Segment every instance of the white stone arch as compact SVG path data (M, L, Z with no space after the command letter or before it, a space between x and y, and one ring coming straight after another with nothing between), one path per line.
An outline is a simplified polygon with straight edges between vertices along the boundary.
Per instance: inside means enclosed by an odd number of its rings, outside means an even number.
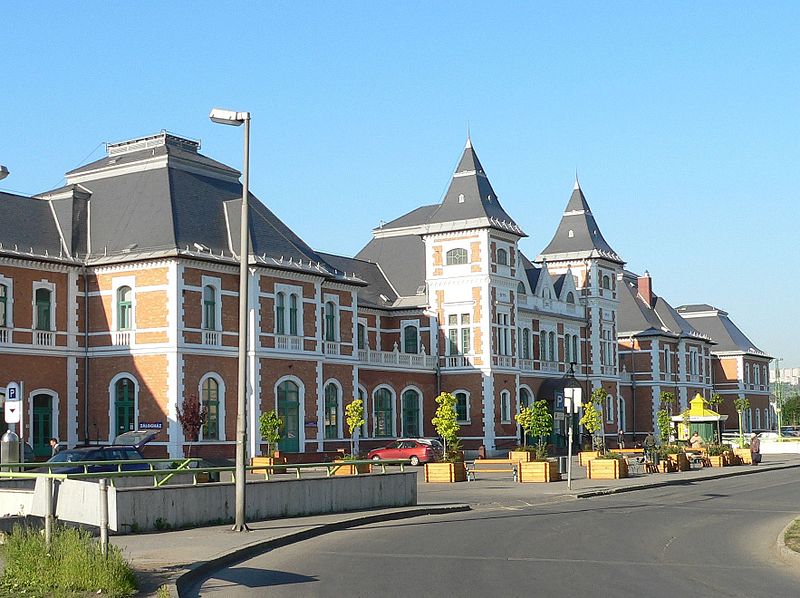
M377 437L376 431L377 423L375 412L376 396L379 390L384 389L389 391L391 400L392 418L391 424L392 428L389 437L397 437L397 396L396 392L392 386L388 384L379 384L373 389L371 410L373 429L372 427L373 437ZM386 436L380 437L385 438Z
M205 381L209 379L214 379L218 384L218 414L219 436L218 443L226 440L225 426L226 418L226 410L225 406L226 394L226 385L223 377L218 372L212 371L203 375L200 379L198 385L198 396L202 406L202 391ZM202 441L202 427L200 433Z
M305 386L302 380L296 376L292 375L285 375L277 379L273 387L271 406L272 410L277 411L277 404L278 388L283 382L290 381L296 384L298 388L298 398L299 440L298 438L300 452L303 452L305 448Z
M59 395L56 391L46 388L38 388L28 392L27 403L28 416L27 419L27 430L25 430L25 436L21 435L23 441L28 442L33 446L33 400L36 395L45 395L50 397L51 401L51 411L52 415L51 424L51 428L47 433L47 438L56 437L61 443L61 438L58 433L60 408L59 407L60 400Z
M324 437L324 421L323 424L323 440L335 440L344 438L343 431L343 388L340 382L334 378L329 378L323 382L323 395L322 399L324 408L325 392L329 384L334 385L337 389L337 415L336 413L337 431L336 438L330 439Z
M410 390L416 392L419 399L418 428L420 437L424 437L424 394L418 386L411 384L404 387L400 393L400 412L397 419L400 423L400 426L402 430L402 436L408 436L403 426L403 419L402 415L403 405L403 395Z
M516 412L519 413L522 408L522 404L521 399L522 391L525 390L529 394L530 398L530 404L532 405L536 400L534 391L532 389L528 384L519 384L519 390L517 394L517 399Z
M115 386L118 381L124 378L128 378L133 382L134 390L134 407L133 411L134 423L134 429L138 429L139 418L139 394L140 386L137 377L129 372L125 371L117 374L110 380L108 388L108 442L112 443L114 439L115 417Z

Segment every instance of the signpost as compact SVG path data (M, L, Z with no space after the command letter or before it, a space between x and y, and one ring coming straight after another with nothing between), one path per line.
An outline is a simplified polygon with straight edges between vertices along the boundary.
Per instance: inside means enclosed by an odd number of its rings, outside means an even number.
M568 451L567 474L568 489L571 490L571 479L572 456L573 438L574 414L579 412L581 406L582 394L582 390L574 377L573 372L574 364L571 364L570 371L567 380L567 384L564 389L564 408L569 419L568 442Z
M20 423L21 402L20 399L21 392L19 383L15 382L10 382L6 387L6 394L4 407L5 421L8 424L15 424Z

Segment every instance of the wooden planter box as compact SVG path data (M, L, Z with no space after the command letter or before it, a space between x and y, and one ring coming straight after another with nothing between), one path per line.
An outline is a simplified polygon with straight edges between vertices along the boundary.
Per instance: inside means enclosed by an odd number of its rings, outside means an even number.
M674 472L678 471L677 466L677 462L667 459L663 459L659 462L658 469L660 473L667 473Z
M675 471L690 471L690 463L685 453L681 452L682 453L672 453L667 455L667 459L677 465Z
M510 451L508 454L508 459L512 461L527 462L532 462L532 453L528 451Z
M254 467L259 467L285 464L287 460L283 457L274 457L258 456L253 458L252 456L250 465ZM267 473L271 474L278 473L285 473L287 469L276 467L269 470L265 469L256 469L252 471L255 474L263 474Z
M517 471L518 481L522 483L534 482L541 483L560 481L561 477L558 470L558 461L533 461L523 462L521 461L517 463Z
M731 450L724 451L722 456L723 458L723 462L725 466L738 465L738 459Z
M628 473L626 461L617 459L590 459L587 464L587 477L590 479L617 479L627 477Z
M725 458L723 455L711 455L707 456L707 458L712 467L722 467L726 465Z
M599 455L599 451L581 451L578 453L579 461L579 466L587 466L588 461L592 459L596 459Z
M367 474L371 472L372 464L348 464L347 461L335 460L333 464L343 464L334 471L333 475L337 476Z
M750 452L749 448L737 448L733 450L735 455L738 459L741 464L752 464L752 456Z
M433 483L449 483L466 481L467 477L465 462L459 462L453 463L442 462L438 463L425 463L425 481Z

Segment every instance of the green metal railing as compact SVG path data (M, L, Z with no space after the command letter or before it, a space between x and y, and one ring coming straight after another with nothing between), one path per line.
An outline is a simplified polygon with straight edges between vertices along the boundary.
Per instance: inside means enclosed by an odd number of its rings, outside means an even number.
M192 475L192 485L200 483L197 476L206 476L216 473L230 473L235 482L235 467L213 467L191 466L201 460L197 458L179 460L167 459L117 461L86 461L70 463L1 464L3 468L37 468L48 467L48 472L10 471L0 471L0 479L35 479L40 478L88 480L108 479L113 487L116 479L149 476L153 476L153 487L160 487L175 476ZM380 468L380 474L387 474L387 466L399 466L401 472L405 471L405 466L411 463L406 459L373 461L369 460L359 460L328 463L257 465L245 467L245 471L263 473L264 479L269 480L272 475L293 470L297 479L301 479L301 472L305 470L317 470L324 469L327 477L334 476L342 467L370 465L373 472L376 468ZM118 471L94 472L86 471L91 465L119 465ZM84 473L55 473L51 470L78 465L84 466ZM127 464L150 464L149 469L133 470L121 470L122 466ZM156 465L175 464L177 461L179 466L167 468L156 467ZM354 475L366 475L354 467Z

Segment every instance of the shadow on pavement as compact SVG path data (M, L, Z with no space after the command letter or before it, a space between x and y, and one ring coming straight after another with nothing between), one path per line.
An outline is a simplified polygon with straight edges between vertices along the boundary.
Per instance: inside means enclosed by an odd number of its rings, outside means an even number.
M206 594L214 592L226 593L233 586L252 588L262 588L283 585L299 584L319 581L316 577L301 575L283 571L279 571L249 567L235 567L222 570L205 581L202 586L202 593ZM194 592L190 595L197 596L198 594Z

